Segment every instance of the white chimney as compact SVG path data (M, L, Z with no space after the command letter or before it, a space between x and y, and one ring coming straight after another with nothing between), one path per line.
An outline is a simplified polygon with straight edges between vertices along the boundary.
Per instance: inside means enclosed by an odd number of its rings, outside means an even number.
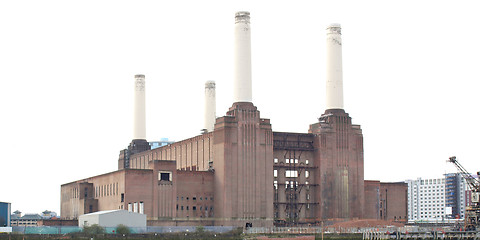
M252 88L251 65L251 45L250 22L250 13L243 11L235 14L234 46L234 102L252 102Z
M331 24L327 27L326 50L326 109L343 109L343 82L342 59L342 49L341 28L340 24Z
M216 99L215 86L215 82L213 81L207 81L205 84L205 90L204 121L204 129L205 129L209 132L213 131L215 122L216 114Z
M146 139L146 122L145 99L145 75L135 75L134 99L134 118L133 125L134 123L133 130L133 139Z

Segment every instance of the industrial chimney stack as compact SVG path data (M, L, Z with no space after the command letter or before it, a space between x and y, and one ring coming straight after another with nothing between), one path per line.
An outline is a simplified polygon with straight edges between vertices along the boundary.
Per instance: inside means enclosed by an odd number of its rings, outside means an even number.
M146 139L146 122L145 99L145 75L135 75L134 98L134 107L133 136L133 140L142 139Z
M251 44L250 21L250 13L243 11L241 12L237 12L235 16L234 45L234 102L252 102L252 88L251 65Z
M207 81L205 84L205 95L204 116L204 129L208 132L209 132L213 131L215 122L216 114L216 101L215 82L213 81Z
M326 109L343 109L343 81L342 58L342 49L341 28L340 24L331 24L327 27L326 50Z

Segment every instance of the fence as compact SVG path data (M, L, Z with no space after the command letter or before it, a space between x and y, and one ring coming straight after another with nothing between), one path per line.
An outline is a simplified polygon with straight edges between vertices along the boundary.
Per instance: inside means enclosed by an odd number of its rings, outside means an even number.
M15 233L32 234L66 234L71 233L82 232L83 228L78 227L74 226L28 226L30 227L22 226L14 226L11 231ZM167 233L190 232L194 232L200 229L199 227L191 226L148 226L143 228L134 228L136 227L129 228L130 233ZM207 231L217 233L223 233L234 230L236 228L232 226L203 226L200 228L204 231ZM116 227L103 227L105 233L110 234L116 234Z

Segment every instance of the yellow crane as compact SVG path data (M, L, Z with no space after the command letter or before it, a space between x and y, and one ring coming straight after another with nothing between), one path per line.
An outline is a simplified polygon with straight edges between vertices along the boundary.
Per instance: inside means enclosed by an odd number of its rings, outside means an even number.
M465 227L464 225L466 231L473 231L480 230L480 200L479 202L480 194L480 172L477 172L477 179L473 176L457 161L455 156L449 158L448 162L450 162L454 164L468 185L471 191L471 206L466 206L465 211Z

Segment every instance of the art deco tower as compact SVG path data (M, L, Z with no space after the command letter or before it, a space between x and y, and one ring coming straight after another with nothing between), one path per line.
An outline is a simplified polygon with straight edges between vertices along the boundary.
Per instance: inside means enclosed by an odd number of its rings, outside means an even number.
M315 153L316 164L319 168L319 173L315 177L320 186L316 197L321 202L316 214L323 219L342 218L362 218L364 211L364 185L363 138L362 131L359 125L354 125L350 116L344 111L343 96L342 48L341 29L340 24L330 24L327 29L326 97L326 110L317 123L310 125L309 133L315 134Z
M246 222L252 222L254 226L273 226L273 189L272 185L273 173L273 139L271 125L269 119L260 119L260 113L252 102L250 44L250 12L237 12L235 16L234 69L234 102L225 117L217 118L214 133L214 153L215 159L213 163L215 174L214 179L215 193L215 216L216 220L215 225L231 225L244 226Z

